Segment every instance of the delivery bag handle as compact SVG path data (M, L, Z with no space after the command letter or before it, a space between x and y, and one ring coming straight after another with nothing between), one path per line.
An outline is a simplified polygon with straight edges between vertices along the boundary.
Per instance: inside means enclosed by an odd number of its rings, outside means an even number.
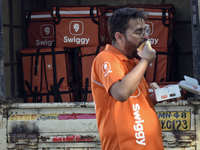
M167 10L163 9L162 14L162 23L165 27L169 27L169 22L167 25L166 20L167 20L166 17L166 11ZM169 13L169 15L170 15L170 14ZM170 19L170 16L169 17Z
M56 15L55 24L59 24L60 20L61 20L59 8L57 5L56 10Z
M165 4L165 0L162 0L161 5L164 5Z
M96 24L99 24L99 22L94 19L94 12L93 14L94 8L96 6L91 6L90 11L90 17L92 21ZM98 15L98 7L96 5L97 17Z
M33 12L29 11L26 19L26 28L29 28L29 24L31 19L31 13Z

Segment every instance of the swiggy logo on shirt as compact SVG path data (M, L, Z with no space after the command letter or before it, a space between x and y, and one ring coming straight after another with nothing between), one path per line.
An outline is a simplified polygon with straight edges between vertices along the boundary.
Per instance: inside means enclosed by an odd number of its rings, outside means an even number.
M140 105L136 103L137 104L133 104L133 111L135 112L133 112L135 123L133 126L133 128L135 132L135 138L137 139L136 142L137 144L142 145L146 145L144 129L143 125L144 121L141 117L140 112Z
M109 62L104 62L106 63L103 63L102 67L101 67L105 77L109 74L107 73L112 73L111 66Z

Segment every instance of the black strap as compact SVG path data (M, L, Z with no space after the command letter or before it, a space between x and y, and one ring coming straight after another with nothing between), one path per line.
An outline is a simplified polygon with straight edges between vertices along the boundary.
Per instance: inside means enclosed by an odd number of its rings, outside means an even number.
M38 91L38 87L36 86L34 87L34 91L32 91L32 87L26 79L25 82L25 83L29 91L33 96L33 103L37 102L36 101L37 96L38 92L36 91Z
M165 0L162 0L161 5L164 5L165 4Z
M78 48L75 48L74 55L74 62L75 68L74 66L75 76L75 80L78 81L80 80L79 71L79 62L80 58L79 57L79 52L82 56L80 49L80 47L76 47Z
M33 12L29 11L28 14L27 18L26 19L26 28L29 28L29 24L31 19L31 13Z
M37 71L38 67L37 69L38 65L38 61L40 49L37 49L36 54L35 62L34 71L34 75L37 75ZM41 71L42 71L42 70L41 69Z
M51 48L52 52L52 57L53 71L53 84L54 84L51 90L52 90L52 91L54 95L54 101L61 102L62 102L62 99L59 91L59 87L60 87L64 79L64 77L59 80L59 83L57 83L56 64L55 50L54 47Z
M157 51L156 56L155 62L154 69L153 82L155 82L155 78L157 70L157 63L158 55L170 55L170 53L168 52L158 52ZM158 82L163 82L161 81L165 79L162 79Z
M36 94L37 92L38 87L36 85L34 88L34 93L33 91L34 94L33 99L33 103L36 103L36 99L38 98Z
M162 14L162 23L165 27L169 27L169 22L167 25L166 20L170 20L170 14L168 12L168 19L166 19L166 11L167 10L163 9Z
M154 82L155 82L155 78L157 69L157 58L159 57L156 56L154 68L153 81ZM157 53L156 54L157 56Z
M47 102L51 102L49 100L49 92L46 97L47 97Z
M32 87L26 79L25 82L25 83L30 93L32 93Z
M32 83L30 83L26 80L25 79L25 84L27 87L29 91L33 96L33 103L37 102L36 101L37 96L38 92L37 94L38 90L38 87L36 86L34 87L34 91L32 90L33 84L32 86L33 80L33 56L31 56L31 81L30 82ZM37 73L38 60L35 60L34 73L34 74L38 74ZM27 93L29 92L25 91L25 95L27 95ZM27 96L24 98L26 98L25 101L28 102L27 100Z
M98 25L99 25L99 22L94 19L94 16L93 11L95 6L91 6L90 11L90 17L93 22ZM98 7L96 5L96 10L97 12L98 13ZM97 16L99 15L97 13Z
M29 101L27 100L29 96L30 97L32 98L32 103L41 103L43 100L45 95L46 97L46 102L50 102L49 98L50 94L48 93L37 93L36 91L36 94L31 93L33 94L26 94L24 98L26 103Z
M74 55L71 55L71 52L69 48L64 47L63 50L64 48L65 56L65 62L66 66L67 78L66 76L67 80L67 85L70 86L70 85L73 81L72 71L72 67L73 69L74 67L75 66L71 67L73 65L71 61L74 59L70 58ZM73 50L72 50L73 52L75 51Z
M63 82L65 77L62 77L59 81L57 85L59 86L57 87L60 87L62 83Z
M95 57L99 52L100 50L100 46L97 46Z
M40 54L40 49L37 49L35 57L35 62L34 71L34 75L37 75L38 65L38 61ZM41 69L40 67L41 72L40 79L41 83L40 84L40 91L38 91L39 94L42 90L42 81L43 73L42 75L43 69L42 61L43 61L41 58L41 65L40 63Z
M61 19L60 14L59 7L56 7L56 15L55 24L59 24L59 23Z
M87 98L88 90L89 79L87 78L85 78L85 92L84 90L85 94L84 101L87 102Z
M46 67L45 57L46 56L42 55L42 58L44 66L44 71L45 81L48 93L51 95L53 95L53 94L51 90L52 89L47 88L49 87L48 84L47 78Z
M45 68L45 66L43 66L43 61L44 63L44 58L41 57L41 69L40 82L40 89L39 93L41 93L42 89L42 85L43 81L42 83L43 79L43 69L44 71L43 67Z
M71 90L69 91L74 93L73 101L75 102L80 101L81 98L80 97L79 91L80 93L79 89L80 90L78 85L77 87L78 84L71 83L70 89ZM70 102L71 100L71 93L70 95Z
M31 86L32 88L33 78L33 54L31 57Z
M42 101L42 95L38 95L40 96L37 96L37 102L41 103Z
M32 91L32 82L34 82L33 79L33 71L32 73L33 67L33 55L31 58L31 84L29 84L29 83L26 79L25 83L29 91L33 96L33 103L37 102L37 94L41 92L42 88L42 63L41 64L41 80L40 91L38 91L38 86L36 86L34 87L34 91ZM41 49L37 49L35 57L34 73L34 75L37 75L38 63L38 61L40 50ZM42 60L40 61L42 62Z
M56 62L55 51L54 47L51 48L52 52L52 58L53 72L53 84L56 85L57 84L57 80L56 69Z

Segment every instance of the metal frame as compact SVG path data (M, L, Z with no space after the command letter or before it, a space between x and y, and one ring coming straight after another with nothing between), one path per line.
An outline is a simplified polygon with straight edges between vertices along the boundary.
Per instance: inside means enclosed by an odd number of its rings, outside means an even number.
M14 31L13 27L14 29L13 24L13 0L9 0L9 20L10 30L9 43L10 59L11 64L10 66L11 72L10 77L11 83L10 87L11 85L11 97L15 95L15 78L14 67L13 62L14 64L14 43L13 45L14 41L13 34L14 34L13 31Z
M8 64L4 64L4 54L3 31L2 12L2 0L0 0L0 46L0 101L5 101L5 82L4 67L10 67L11 69L11 97L14 96L15 96L15 80L14 65L16 64L14 61L14 57L13 38L13 28L17 27L13 25L13 1L11 0L9 0L9 20L10 22L8 26L10 27L10 49L9 47L10 54L10 58L11 62ZM196 78L199 82L200 84L200 67L199 69L200 63L200 41L199 43L200 35L200 0L191 0L191 21L192 41L193 61L194 78ZM81 5L81 0L77 0L77 4L80 5ZM23 3L23 0L20 2Z
M4 53L3 38L3 28L2 13L2 0L0 0L0 10L1 8L0 13L0 102L3 101L5 101L5 83L4 68Z
M193 64L194 78L196 78L199 82L200 83L200 53L200 24L199 26L200 22L200 0L191 0L191 26L192 30L191 28L192 34L192 43L193 59Z

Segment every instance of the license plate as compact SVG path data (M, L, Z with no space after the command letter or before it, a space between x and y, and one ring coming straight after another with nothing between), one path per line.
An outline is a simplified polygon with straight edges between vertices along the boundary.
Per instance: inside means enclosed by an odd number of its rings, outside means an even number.
M191 118L191 113L189 112L177 111L179 112L171 111L167 111L165 112L157 112L158 117L162 128L162 131L171 131L176 130L185 131L190 130Z

